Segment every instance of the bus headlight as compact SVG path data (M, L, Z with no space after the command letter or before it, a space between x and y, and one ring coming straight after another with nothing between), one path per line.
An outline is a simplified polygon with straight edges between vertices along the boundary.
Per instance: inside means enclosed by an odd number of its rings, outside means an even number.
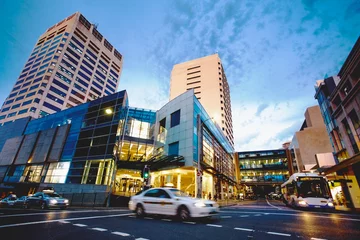
M301 200L297 203L302 206L306 206L307 204L307 202L303 200Z
M334 207L334 206L333 202L328 202L328 206L330 207Z

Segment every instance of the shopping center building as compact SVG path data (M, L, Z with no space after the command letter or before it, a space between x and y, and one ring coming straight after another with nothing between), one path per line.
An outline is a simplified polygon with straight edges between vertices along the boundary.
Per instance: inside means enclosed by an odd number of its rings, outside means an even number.
M163 186L174 186L192 195L196 195L199 188L203 198L213 198L216 194L219 198L231 195L236 191L236 171L234 163L233 149L219 127L214 124L195 96L192 89L175 98L157 111L146 110L129 106L127 92L122 91L37 119L24 118L0 127L0 134L3 138L0 155L0 193L15 192L19 195L27 195L47 187L53 187L58 193L105 193L111 191L116 195L130 196L141 190L144 182L140 173L146 164L151 168L150 183L153 187ZM202 172L202 187L198 188L197 173L199 159Z

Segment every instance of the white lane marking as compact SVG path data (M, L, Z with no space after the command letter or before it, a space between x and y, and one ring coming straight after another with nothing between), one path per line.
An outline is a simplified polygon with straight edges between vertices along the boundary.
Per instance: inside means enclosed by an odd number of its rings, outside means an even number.
M137 216L132 215L128 217L132 218L135 218Z
M134 240L148 240L150 239L142 238L137 238Z
M269 202L266 198L266 200L267 204L272 207L275 208L276 208L280 210L282 210L282 208L275 206L270 203Z
M57 222L67 224L71 222L67 221L65 221L61 220Z
M53 212L55 211L50 211L39 213L33 213L15 214L12 215L10 214L2 216L0 216L0 218L7 217L13 217L28 216L41 215L58 214L71 213L87 213L94 212L98 212L101 210L86 210L82 211L59 211ZM130 211L128 210L111 210L114 211ZM110 211L108 210L103 210L106 211Z
M197 224L194 222L188 222L184 221L183 223L190 224Z
M236 230L244 231L248 231L253 232L254 230L253 229L241 228L233 228Z
M107 229L101 228L91 228L92 230L101 231L102 232L107 231Z
M118 235L126 237L126 236L130 236L130 234L121 232L112 232L112 234Z
M280 233L274 232L266 232L269 234L273 235L286 236L291 236L291 234Z
M154 218L149 217L144 217L144 219L149 219L150 220Z
M228 218L232 218L232 216L222 216L219 218L225 218L223 219Z
M261 216L261 214L255 214L257 215L253 215L256 216Z
M269 213L262 213L265 215L269 215Z
M206 224L206 226L213 227L218 227L218 228L222 227L222 225L208 224Z
M81 224L73 224L74 226L83 227L87 227L87 225Z
M360 221L360 219L355 218L351 218L337 217L333 215L331 216L312 215L311 214L306 217L324 218L329 219L347 220L350 221ZM305 212L299 211L295 214L289 213L268 213L265 215L278 215L289 216L304 217ZM251 212L233 211L220 211L223 213L235 213L240 214L238 213L256 214L260 212ZM240 217L245 216L249 216L247 215L240 215ZM336 213L336 215L340 215L338 214ZM260 213L262 213L261 211ZM299 213L300 212L300 215ZM304 214L301 214L302 213Z
M316 238L311 238L311 240L326 240L328 239Z
M0 228L16 227L18 226L31 225L47 223L57 222L60 220L65 221L82 220L93 219L102 218L117 217L128 216L132 214L132 213L128 214L124 214L108 215L84 217L72 218L63 219L47 220L43 221L25 222L21 223L4 225L0 226Z
M240 217L249 217L249 215L240 215Z
M169 219L160 219L163 221L169 221L169 222L173 220Z

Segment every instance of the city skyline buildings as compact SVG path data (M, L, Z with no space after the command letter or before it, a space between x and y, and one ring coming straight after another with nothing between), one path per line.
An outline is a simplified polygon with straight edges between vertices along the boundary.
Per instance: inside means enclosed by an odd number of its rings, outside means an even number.
M123 59L121 54L107 41L97 29L96 25L90 23L79 11L73 14L47 29L45 33L40 36L33 49L11 92L6 99L1 109L0 118L0 125L21 118L29 116L35 118L42 117L110 94L115 93L119 85Z
M330 76L339 68L358 36L352 29L359 23L358 14L351 14L345 9L351 9L352 0L341 3L333 2L326 5L316 3L311 5L306 2L293 3L290 10L287 3L279 3L278 11L264 11L271 3L252 4L246 1L236 2L223 2L211 1L211 4L183 2L183 8L178 4L167 2L150 4L145 1L137 1L137 4L117 3L106 5L98 3L86 4L79 2L63 2L55 11L49 12L47 1L25 2L4 1L0 23L4 24L0 50L1 81L2 87L0 97L6 97L13 84L9 79L14 79L20 70L34 43L43 30L49 27L49 23L55 23L79 9L90 20L95 20L103 34L113 41L114 46L119 46L121 51L126 57L125 70L122 74L121 89L127 89L132 96L132 105L144 106L144 101L148 108L154 109L168 101L168 80L173 64L207 55L218 51L224 64L231 89L234 124L234 133L236 137L236 149L242 151L256 149L273 149L277 147L301 125L305 106L315 105L315 101L312 97L314 79L322 79L327 72ZM249 13L245 20L240 13L245 11ZM140 5L149 11L141 11ZM338 9L336 14L329 9ZM227 11L234 8L240 11ZM271 20L273 24L265 24ZM292 27L299 26L299 30ZM254 39L253 35L260 36Z
M175 64L172 70L170 80L170 101L188 90L193 89L196 97L202 104L212 120L218 124L222 130L229 142L234 145L232 114L230 92L229 86L221 59L217 53L212 55L206 56L188 61Z

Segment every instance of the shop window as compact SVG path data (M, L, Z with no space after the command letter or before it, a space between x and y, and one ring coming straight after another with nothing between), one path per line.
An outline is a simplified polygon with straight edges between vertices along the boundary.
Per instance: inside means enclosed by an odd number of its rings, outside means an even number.
M180 109L171 114L171 125L170 123L171 127L170 125L171 128L180 124Z

